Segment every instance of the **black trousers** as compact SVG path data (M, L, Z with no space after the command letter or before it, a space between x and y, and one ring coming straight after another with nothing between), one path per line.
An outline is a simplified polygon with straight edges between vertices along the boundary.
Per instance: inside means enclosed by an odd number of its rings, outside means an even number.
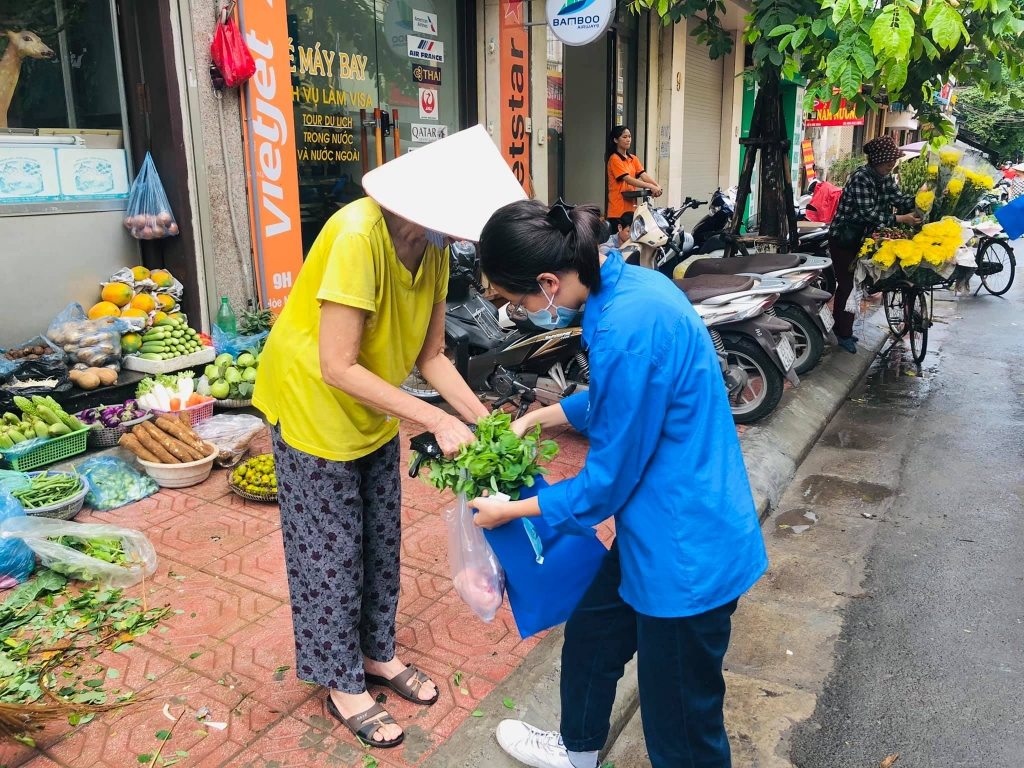
M561 735L568 750L582 752L600 750L607 740L617 681L622 677L626 663L637 653L640 701L646 745L653 768L730 768L730 749L724 725L723 706L725 687L721 664L729 643L735 600L699 615L677 618L657 618L639 614L619 597L621 574L617 545L613 545L590 587L566 625L561 678Z

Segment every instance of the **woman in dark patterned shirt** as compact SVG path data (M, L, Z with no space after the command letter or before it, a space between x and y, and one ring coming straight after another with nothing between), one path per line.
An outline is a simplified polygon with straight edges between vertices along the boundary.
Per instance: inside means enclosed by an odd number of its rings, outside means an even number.
M920 220L914 212L914 197L902 194L891 174L901 154L892 136L883 136L872 140L863 147L868 163L854 171L845 185L831 229L829 247L837 282L834 307L836 323L835 329L840 345L855 355L857 338L853 336L854 315L844 310L853 286L852 268L864 240L873 231L900 223L919 224Z

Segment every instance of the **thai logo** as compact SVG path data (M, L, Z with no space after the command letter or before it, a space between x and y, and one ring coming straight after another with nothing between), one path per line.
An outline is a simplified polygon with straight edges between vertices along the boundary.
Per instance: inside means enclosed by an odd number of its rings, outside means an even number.
M565 16L575 14L584 10L595 3L597 0L566 0L558 14L558 16Z

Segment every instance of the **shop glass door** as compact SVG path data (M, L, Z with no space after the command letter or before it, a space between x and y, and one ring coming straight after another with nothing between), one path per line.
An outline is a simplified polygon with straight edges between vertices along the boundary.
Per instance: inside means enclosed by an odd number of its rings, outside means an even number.
M395 157L395 136L383 134L372 125L376 108L389 116L397 109L399 125L399 151L403 154L459 129L458 99L457 0L289 0L288 11L295 130L304 253L308 251L328 218L340 208L362 196L361 179L364 171Z

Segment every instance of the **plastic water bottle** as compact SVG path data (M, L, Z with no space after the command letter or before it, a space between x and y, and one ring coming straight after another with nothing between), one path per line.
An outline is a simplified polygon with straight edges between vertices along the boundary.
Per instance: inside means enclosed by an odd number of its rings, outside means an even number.
M236 335L237 331L237 323L235 314L230 306L228 297L222 297L221 304L216 317L216 325L226 334Z

